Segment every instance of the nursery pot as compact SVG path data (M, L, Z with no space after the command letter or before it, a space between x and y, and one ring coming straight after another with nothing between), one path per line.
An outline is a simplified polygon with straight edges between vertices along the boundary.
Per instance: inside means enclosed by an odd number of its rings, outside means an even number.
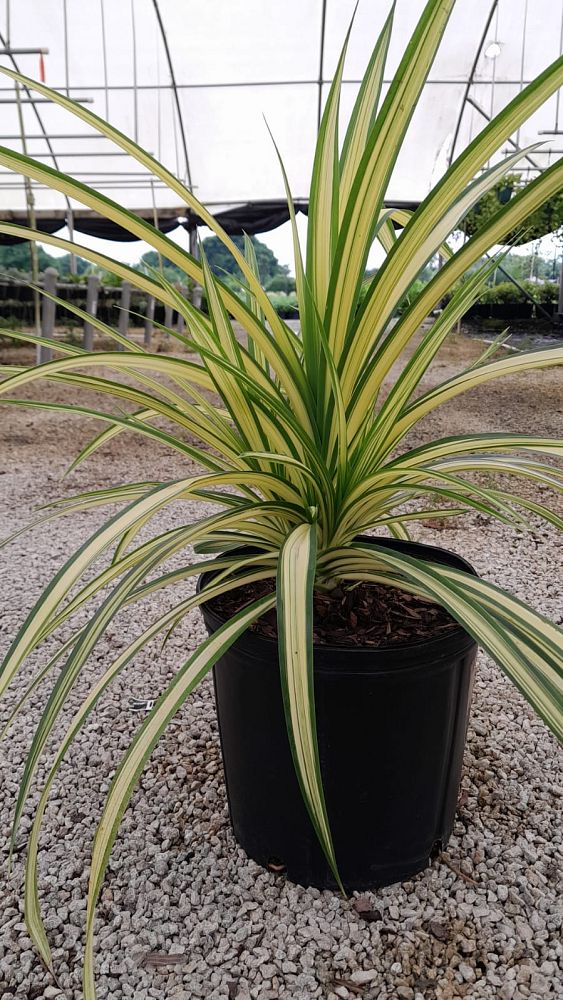
M327 808L340 876L347 889L368 889L404 880L426 867L448 841L455 818L477 646L460 626L441 638L384 649L315 645L314 676L318 745ZM335 885L303 802L295 773L286 729L279 674L277 642L247 630L214 666L214 686L230 816L235 839L252 859L302 885L329 888ZM365 536L367 543L474 572L464 560L437 547ZM202 612L208 632L213 633L223 622L214 610L203 603ZM198 588L209 581L211 574L201 576Z

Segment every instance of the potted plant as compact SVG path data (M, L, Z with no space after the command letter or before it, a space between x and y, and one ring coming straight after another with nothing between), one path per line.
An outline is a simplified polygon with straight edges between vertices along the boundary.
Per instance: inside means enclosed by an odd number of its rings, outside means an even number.
M278 316L260 282L250 240L243 254L183 184L126 136L63 94L2 69L93 127L150 170L205 222L231 252L246 282L239 295L213 275L203 253L198 261L140 218L78 181L14 151L0 150L0 163L83 203L147 242L205 289L209 315L202 315L158 270L145 275L85 247L71 249L184 315L188 333L169 332L200 361L148 353L96 321L125 351L95 353L29 336L64 355L37 368L6 370L0 397L11 405L54 405L17 397L19 389L45 379L105 394L118 405L108 411L62 403L59 410L92 413L109 426L77 456L80 461L114 435L128 431L155 438L203 466L204 472L164 483L140 482L63 499L47 518L106 503L123 505L69 559L34 606L3 661L0 692L6 689L31 651L111 583L107 596L40 675L62 662L30 749L15 810L14 837L40 756L90 652L119 609L178 581L199 575L198 591L149 624L96 681L67 729L43 786L28 844L25 905L28 930L47 965L52 962L37 895L37 846L45 804L62 759L102 693L131 658L154 636L173 627L197 604L203 606L210 636L180 667L136 733L114 776L94 841L87 913L84 996L94 997L93 918L110 852L137 779L164 729L193 690L214 666L231 809L236 834L260 860L318 884L374 885L420 869L448 834L453 820L477 642L491 654L557 736L561 737L562 631L504 591L477 577L461 557L408 541L408 523L438 511L441 518L476 509L511 526L527 527L527 513L562 525L545 504L473 480L473 470L525 478L562 490L563 473L541 459L563 454L562 442L504 433L447 437L410 449L406 437L423 417L467 389L516 373L563 363L563 349L549 349L481 363L422 393L420 381L457 320L478 297L496 262L488 260L461 283L433 325L417 338L420 325L460 277L562 186L563 164L557 162L508 202L456 253L444 243L466 213L516 162L519 152L475 177L516 128L563 83L563 60L553 63L475 138L413 214L386 212L383 201L393 167L455 0L429 0L384 99L380 95L393 15L384 24L363 79L342 146L338 139L339 97L346 47L340 57L318 136L311 186L306 260L295 234L295 265L301 329L299 336ZM178 526L141 544L136 535L162 509L176 500L217 502L219 513ZM368 252L376 237L388 253L360 303ZM417 294L405 299L422 267L440 250L447 262ZM66 240L3 223L0 231L70 249ZM188 564L167 573L166 560L185 550ZM112 550L112 561L84 580L94 561ZM386 397L382 385L397 361L403 365ZM231 316L247 331L244 345L234 337ZM127 417L120 406L124 399L137 408ZM282 802L283 829L274 831ZM189 553L197 545L203 562Z

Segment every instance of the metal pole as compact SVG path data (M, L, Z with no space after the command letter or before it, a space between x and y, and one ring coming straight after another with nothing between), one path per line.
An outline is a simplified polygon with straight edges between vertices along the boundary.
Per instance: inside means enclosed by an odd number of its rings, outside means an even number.
M560 266L559 286L558 307L557 318L560 323L563 323L563 252L562 254L561 267Z
M70 207L67 213L67 227L69 231L69 236L70 242L74 243L74 217L72 207ZM71 275L77 275L77 259L75 253L70 253L70 271Z
M189 251L192 257L198 260L199 258L199 248L198 241L197 226L194 226L189 229ZM202 289L200 285L194 283L192 294L192 304L200 310L202 301Z
M326 0L323 0L321 15L320 48L319 51L319 70L317 82L318 91L317 98L317 131L319 131L322 117L322 94L324 71L324 56L326 28Z
M41 337L52 339L54 334L56 311L56 303L46 296L42 296L41 307ZM43 287L45 291L56 295L58 273L55 268L47 267L44 273ZM51 349L37 344L36 353L36 363L41 364L50 361L53 353Z
M137 55L136 32L134 0L131 0L131 33L132 43L133 65L133 86L134 108L134 138L137 143L138 140L138 113L137 74Z
M97 275L89 275L87 283L87 293L86 312L93 317L96 317L97 312L99 289L99 279ZM83 346L86 351L93 352L93 342L94 328L91 323L85 321L83 329Z
M481 53L486 40L487 34L498 4L498 0L493 0L491 7L488 14L473 62L465 87L457 120L448 159L449 165L452 164L458 138L460 132L464 109L469 97L469 93L474 81L474 78Z
M130 304L131 298L131 284L127 281L123 280L121 288L121 296L119 322L118 326L119 332L122 336L127 337L128 333ZM118 348L120 350L124 350L124 346L119 343Z
M177 318L176 329L178 333L183 334L185 325L184 317L182 313L178 311ZM179 288L180 294L185 298L187 294L186 286L182 285Z
M27 208L29 225L31 229L36 230L35 200L30 178L24 177L23 181ZM20 130L20 138L24 155L27 155L27 147L19 83L15 81L15 95L17 106L18 122ZM31 240L29 244L32 282L37 285L39 277L38 248L36 241ZM35 335L39 336L41 325L41 316L40 295L36 287L34 293L34 317Z
M146 308L144 332L144 346L150 348L152 334L155 309L155 300L154 296L148 294L146 301Z

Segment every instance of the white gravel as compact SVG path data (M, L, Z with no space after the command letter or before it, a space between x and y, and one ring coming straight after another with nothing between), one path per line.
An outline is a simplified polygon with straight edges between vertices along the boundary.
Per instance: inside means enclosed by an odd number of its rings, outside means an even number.
M555 741L496 666L481 655L467 746L459 814L446 854L412 881L366 895L376 919L367 923L353 904L332 893L297 887L259 868L237 847L229 827L211 685L206 682L183 708L155 751L123 822L102 894L97 927L97 975L99 998L215 998L304 1000L345 998L427 1000L463 997L508 1000L562 996L561 895L561 758ZM0 750L0 887L0 998L79 997L86 887L93 829L114 768L139 723L128 700L158 693L178 663L205 635L196 611L173 636L162 657L157 643L145 651L118 679L88 723L61 772L46 814L41 855L41 894L60 990L39 962L24 928L21 900L22 856L8 874L5 851L21 766L46 691L43 687ZM22 413L8 434L11 463L0 480L3 497L0 536L29 520L34 504L65 492L148 474L164 478L179 475L179 461L139 442L97 457L61 487L58 477L67 459L92 426L85 424L55 451L35 437L49 418ZM561 622L562 539L555 530L544 529L539 537L523 537L469 517L455 530L419 530L419 538L460 551L483 574L528 600L554 620ZM62 520L19 540L2 553L0 641L3 650L30 606L62 561L103 519L100 511ZM70 701L75 708L95 677L145 623L140 609L122 613L100 643ZM145 614L153 619L172 599L169 594L147 601ZM47 647L34 657L16 689L47 659ZM169 526L186 511L179 509L160 518L158 528ZM30 826L29 809L21 828L21 845Z

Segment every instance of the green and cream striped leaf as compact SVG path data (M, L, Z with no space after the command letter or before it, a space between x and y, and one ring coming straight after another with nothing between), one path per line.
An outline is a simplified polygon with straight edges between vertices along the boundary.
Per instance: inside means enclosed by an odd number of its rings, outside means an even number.
M290 502L299 501L299 496L286 484L265 473L238 472L203 475L165 484L153 490L107 521L61 568L32 610L14 640L0 669L0 694L5 690L24 659L42 637L45 627L71 588L80 578L92 562L135 523L149 513L155 513L164 506L181 497L186 498L196 489L202 486L248 484L267 489L271 481L282 498Z
M133 287L154 297L168 305L174 307L174 303L159 284L140 271L90 248L55 235L46 233L21 225L1 221L0 226L0 232L8 236L40 243L55 247L72 254L77 254L106 271L131 283Z
M124 350L139 353L145 353L144 347L123 335L97 317L83 310L69 299L65 299L32 282L27 282L28 286L58 306L71 313L92 326L100 333L119 344Z
M471 369L435 387L424 394L408 407L393 429L393 438L395 442L411 427L430 412L460 394L494 379L533 370L555 367L563 365L563 348L549 348L509 356L500 360Z
M8 732L21 712L25 707L36 690L51 672L57 663L72 647L77 642L83 630L79 630L68 638L47 662L33 677L25 689L22 695L17 700L0 732L0 742L5 738Z
M413 583L419 590L445 607L487 651L499 664L560 741L563 742L563 631L496 586L462 571L432 563L424 563L412 557L379 549L376 555L367 548L359 559L353 561L361 546L352 545L349 550L341 550L342 557L329 566L344 579L361 579L378 578L373 564L379 564L397 574L397 586L402 577L403 586Z
M412 450L387 465L384 470L394 470L399 472L404 469L427 467L427 463L444 458L449 460L455 456L470 454L475 452L524 450L557 456L563 456L563 441L527 435L489 433L472 435L454 436L435 441Z
M428 232L425 240L419 237L418 242L409 240L410 226L415 226L416 213L399 238L393 242L386 260L372 282L348 341L348 348L343 373L343 382L346 390L353 387L367 357L381 338L397 307L418 275L471 208L518 162L529 152L538 147L533 146L518 151L484 173L464 190L461 196L450 205L442 205L443 215ZM410 248L406 253L403 249L404 243L408 243Z
M243 326L261 348L279 379L305 427L309 424L307 407L303 401L307 396L307 387L299 364L292 331L285 327L286 337L292 344L291 352L283 351L278 343L248 308L242 299L217 280L225 306L228 310ZM80 255L123 279L174 308L178 308L177 292L173 294L163 278L157 282L136 270L80 245L29 228L8 223L0 223L0 231L10 235L55 246ZM197 282L202 283L201 266L182 250L185 259L181 263L179 255L169 248L161 248L179 266L197 268ZM61 174L60 186L64 187L69 178ZM116 203L111 203L115 206L114 214L123 212ZM177 245L171 242L170 247L178 249ZM122 219L123 228L128 228ZM151 234L145 233L144 239ZM86 196L89 190L85 188Z
M316 523L306 523L295 528L287 538L280 552L277 581L277 604L278 638L282 691L290 744L295 767L304 801L326 857L337 883L341 886L325 805L317 743L313 667L313 592L316 558Z
M84 446L69 465L64 474L65 478L73 471L96 452L110 442L113 438L122 433L122 427L117 423L105 429ZM135 412L131 416L138 422L147 422L158 416L158 412L151 408L146 408Z
M261 283L261 279L259 267L253 243L250 237L245 232L244 237L244 252L246 260L254 275L257 281ZM262 350L256 344L251 335L247 333L248 349L250 354L263 369L269 375L269 366L266 358ZM263 326L266 322L264 314L252 291L247 284L247 304L249 308L255 315L257 319Z
M255 277L243 254L201 202L196 199L192 192L158 161L129 138L84 106L76 103L61 93L5 67L0 67L0 71L39 93L84 121L109 139L157 177L180 198L181 203L188 205L194 212L215 234L231 253L263 311L274 334L275 339L283 348L295 376L298 372L296 365L297 359L292 339L284 322L279 318L268 297ZM201 283L197 262L187 254L183 255L190 260L183 268L194 281ZM128 213L123 213L121 217L126 219L125 223L115 220L126 229L135 224L135 217ZM158 241L158 231L151 226L153 237L146 240L158 250L154 240ZM165 248L162 255L176 262L174 257ZM178 246L164 237L164 242L173 248Z
M350 432L351 438L360 430L372 408L382 382L424 320L436 306L443 296L462 275L509 232L546 201L558 192L563 184L563 159L548 168L497 212L458 252L453 255L413 301L393 329L392 334L382 344L373 357L365 366L361 378L353 389L349 412Z
M114 425L113 429L130 430L152 439L195 460L204 467L217 472L226 470L225 464L213 460L209 453L186 443L163 430L152 426L143 420L139 420L132 415L128 418L82 406L75 403L71 404L56 403L40 400L21 399L14 397L0 400L0 405L7 405L33 409L83 415L110 423ZM79 455L77 461L81 459Z
M375 123L382 88L384 72L390 41L395 9L395 0L393 0L390 11L375 46L361 83L348 125L340 157L340 208L339 217L341 223L353 184L358 173L371 130Z
M232 618L204 642L179 670L133 739L114 776L94 841L89 884L83 988L85 1000L95 1000L93 948L95 906L101 890L109 856L123 815L139 777L157 742L171 720L175 716L190 694L221 656L253 621L275 604L275 597L267 596L255 602Z
M490 275L499 266L496 259L479 268L456 291L437 320L423 337L420 344L399 375L378 414L367 436L361 443L361 457L358 467L358 474L367 474L388 454L395 439L394 432L401 412L421 381L433 360L453 327L477 299Z
M47 966L52 969L52 958L43 923L38 893L38 861L39 841L43 818L52 785L66 753L101 696L114 679L144 646L167 627L174 623L179 615L184 616L195 606L208 600L220 593L245 583L266 578L276 573L274 569L264 572L259 570L248 573L243 572L235 579L218 588L214 581L203 591L189 598L159 618L124 650L92 687L83 703L75 714L59 747L42 790L35 816L29 842L26 864L25 895L25 918L30 935ZM234 573L245 569L240 559L232 564ZM191 568L193 573L201 572L202 563Z
M414 214L403 234L394 258L387 261L378 277L378 300L386 302L389 295L392 307L401 296L395 297L394 280L409 271L411 260L415 259L418 252L438 229L444 217L444 206L452 206L457 202L466 186L506 139L563 84L563 58L559 58L510 102L470 144L452 165ZM381 302L374 300L372 310L365 309L364 324L378 334L375 312ZM433 253L437 250L441 241L436 239ZM358 329L355 333L355 344L360 333Z
M309 222L307 236L307 272L310 286L319 314L323 317L338 235L340 184L338 129L341 84L347 48L352 24L350 24L337 65L322 117L316 144L309 198Z
M139 585L146 575L168 555L168 551L161 548L132 569L108 596L87 624L63 666L51 691L43 712L35 731L26 759L18 793L12 826L11 851L13 851L21 817L40 758L45 746L87 659L99 639L135 588ZM195 531L195 539L202 532Z
M453 7L455 0L428 0L374 124L369 133L368 143L353 181L339 235L327 304L328 339L335 363L338 368L354 312L374 231L393 167L400 151L401 144L413 114Z
M221 512L196 522L204 539L215 538L220 531L230 530L243 533L249 521L257 541L267 541L274 549L279 547L288 528L299 522L302 512L291 505L265 502L258 504L246 504L230 512ZM122 556L85 585L49 623L42 635L42 639L51 634L89 600L118 577L138 564L141 560L166 546L169 557L181 551L191 544L197 547L197 542L194 538L195 524L172 529L149 540L130 553ZM156 588L157 581L153 581L154 585L147 585L147 593ZM213 494L213 500L217 501L217 494ZM278 527L280 521L284 527Z

